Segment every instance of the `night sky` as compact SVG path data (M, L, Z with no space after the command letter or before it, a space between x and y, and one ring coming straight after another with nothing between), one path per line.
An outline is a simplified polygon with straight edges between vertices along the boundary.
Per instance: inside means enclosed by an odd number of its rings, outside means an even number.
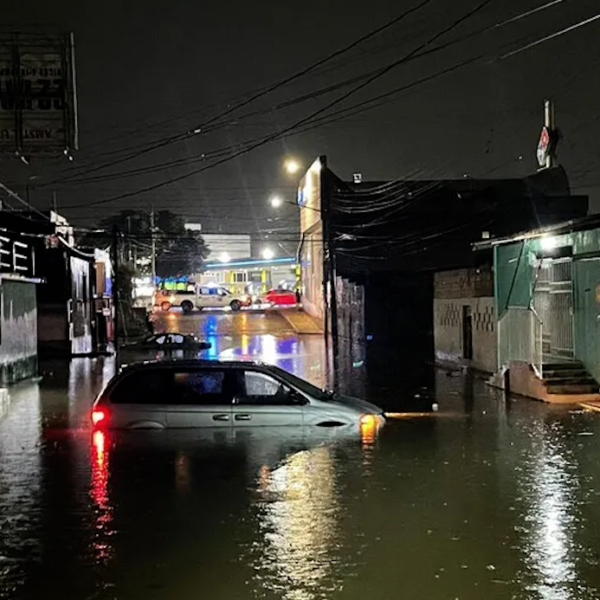
M114 202L86 207L81 205L136 191L209 165L215 160L200 161L194 157L282 131L353 88L349 86L311 99L313 92L386 65L409 53L478 4L479 0L434 0L406 20L333 61L227 116L228 125L98 171L98 167L200 125L241 99L299 71L395 17L418 2L405 0L274 2L120 0L16 0L3 4L2 22L22 31L32 25L44 30L75 32L79 106L80 148L73 163L37 160L27 168L12 160L0 161L0 178L21 193L29 180L31 202L39 208L49 208L53 190L60 209L77 225L87 225L122 208L169 208L213 231L246 232L289 225L295 209L291 205L282 211L280 223L267 223L277 212L268 206L269 195L278 191L293 202L296 182L281 169L284 158L291 154L308 166L317 155L326 154L334 171L345 179L360 171L365 181L404 178L521 177L536 171L535 151L543 116L543 99L550 96L556 103L557 123L564 137L559 146L559 160L568 171L575 192L593 194L593 208L600 210L599 136L600 132L599 21L502 61L497 57L599 13L598 0L566 0L538 14L400 66L331 109L330 113L440 72L460 62L482 56L482 60L395 95L373 109L339 120L327 120L306 133L289 133L241 157L160 189ZM433 44L433 48L548 2L548 0L495 0ZM114 178L115 174L180 160L182 165ZM303 96L310 98L285 109L272 107ZM261 113L234 123L232 119L250 112Z

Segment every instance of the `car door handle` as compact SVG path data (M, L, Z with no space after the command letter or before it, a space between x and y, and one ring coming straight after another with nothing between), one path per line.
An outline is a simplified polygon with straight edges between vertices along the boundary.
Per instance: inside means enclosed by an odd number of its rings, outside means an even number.
M230 417L230 415L226 414L216 414L212 417L214 421L229 421Z
M239 414L235 415L235 420L238 421L250 421L252 417L251 416L250 414Z

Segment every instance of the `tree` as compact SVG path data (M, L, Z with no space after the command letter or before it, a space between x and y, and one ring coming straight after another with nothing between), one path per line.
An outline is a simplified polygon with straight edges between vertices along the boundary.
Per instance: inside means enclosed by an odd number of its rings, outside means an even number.
M184 219L168 210L157 211L154 216L154 232L152 232L152 218L149 212L130 210L122 210L117 214L103 220L100 224L101 233L95 232L87 235L81 243L98 247L107 247L111 245L113 232L115 227L119 235L119 261L132 264L140 275L151 275L152 238L154 233L156 253L156 270L159 277L189 276L202 270L209 251L201 235L197 232L186 229Z

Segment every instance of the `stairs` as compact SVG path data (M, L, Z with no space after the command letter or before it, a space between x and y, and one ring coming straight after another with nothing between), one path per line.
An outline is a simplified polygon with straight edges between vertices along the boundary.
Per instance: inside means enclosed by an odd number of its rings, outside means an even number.
M573 362L547 363L544 364L542 370L543 375L542 382L548 394L553 395L581 395L596 394L600 393L600 387L597 381L591 376L580 362L574 361Z

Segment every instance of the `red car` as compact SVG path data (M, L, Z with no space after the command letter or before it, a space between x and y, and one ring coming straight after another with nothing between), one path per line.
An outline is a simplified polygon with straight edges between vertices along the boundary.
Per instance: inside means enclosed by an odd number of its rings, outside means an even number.
M265 294L264 299L264 303L271 304L272 306L291 305L296 305L298 302L297 297L295 292L291 290L272 289Z

